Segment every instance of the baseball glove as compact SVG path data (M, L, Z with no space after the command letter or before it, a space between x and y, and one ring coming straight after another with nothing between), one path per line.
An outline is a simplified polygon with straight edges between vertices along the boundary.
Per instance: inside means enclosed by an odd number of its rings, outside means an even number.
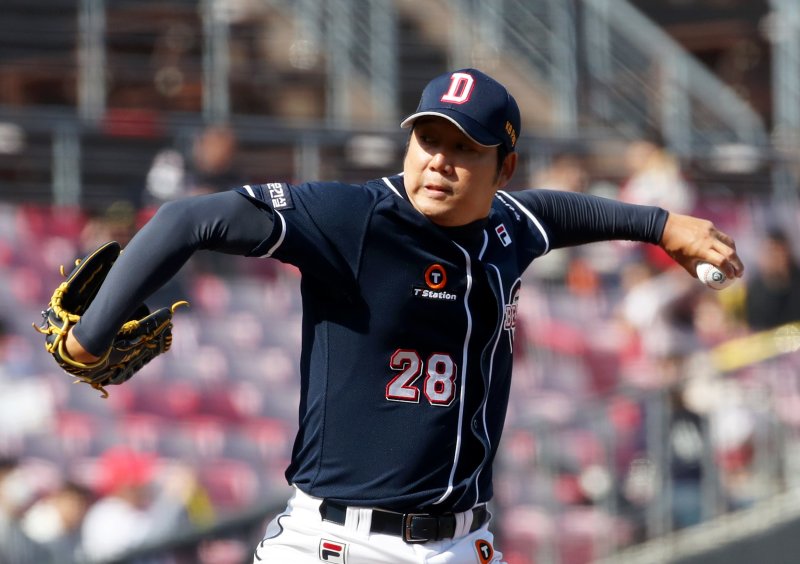
M66 336L70 328L78 322L93 300L111 268L122 251L119 243L112 241L104 244L82 259L75 260L75 266L69 275L65 275L63 265L60 272L66 278L55 290L50 300L48 308L42 312L43 320L41 326L34 325L37 331L45 335L45 348L54 358L60 367L77 378L76 382L84 382L101 392L104 398L109 396L104 386L120 384L128 380L147 363L170 348L172 341L172 318L175 308L188 302L181 301L151 313L146 305L141 305L124 324L116 335L111 345L98 361L88 364L76 361L69 356L65 347Z

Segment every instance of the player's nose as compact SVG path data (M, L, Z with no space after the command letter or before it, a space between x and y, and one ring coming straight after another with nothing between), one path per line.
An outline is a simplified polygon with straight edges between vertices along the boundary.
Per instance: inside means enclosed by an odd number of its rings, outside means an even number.
M429 165L431 169L441 173L441 174L446 175L453 173L453 167L448 156L443 151L439 151L432 155Z

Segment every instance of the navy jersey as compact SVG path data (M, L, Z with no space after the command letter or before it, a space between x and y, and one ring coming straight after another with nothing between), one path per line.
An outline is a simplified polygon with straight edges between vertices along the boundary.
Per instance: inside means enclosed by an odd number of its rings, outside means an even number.
M524 204L526 193L497 193L488 219L462 229L439 228L414 209L406 197L401 176L355 185L320 182L296 186L280 183L241 187L239 191L275 210L274 231L258 251L298 267L302 273L303 335L299 429L287 478L309 494L350 504L400 510L461 511L492 498L491 466L499 443L509 396L516 308L522 273L534 258L549 251L548 230Z

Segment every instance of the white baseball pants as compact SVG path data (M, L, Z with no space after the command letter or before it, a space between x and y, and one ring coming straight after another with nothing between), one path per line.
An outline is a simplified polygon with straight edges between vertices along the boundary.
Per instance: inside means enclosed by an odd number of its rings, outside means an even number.
M454 538L417 544L408 544L398 536L370 533L371 510L366 508L349 508L344 526L323 520L320 514L321 499L307 495L295 487L295 493L289 501L286 510L269 523L264 538L256 548L253 564L316 564L320 563L341 564L503 564L502 554L493 548L493 535L488 530L488 524L469 534L472 512L457 515L458 526Z

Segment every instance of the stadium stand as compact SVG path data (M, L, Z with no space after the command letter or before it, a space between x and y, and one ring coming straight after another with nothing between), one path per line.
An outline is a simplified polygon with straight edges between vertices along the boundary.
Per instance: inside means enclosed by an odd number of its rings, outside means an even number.
M95 492L102 455L119 444L156 457L156 477L164 479L175 465L188 465L200 485L189 516L203 522L141 550L211 563L209 540L233 562L246 561L265 521L286 498L285 469L296 423L300 310L296 271L267 261L193 259L175 283L152 298L156 307L186 294L193 306L176 317L174 348L104 402L89 387L71 384L42 352L40 336L30 328L59 278L58 268L104 237L124 238L154 211L145 194L146 177L161 152L170 149L188 159L192 140L207 125L223 118L237 132L237 170L255 182L303 177L361 179L395 171L384 169L402 152L403 138L393 122L385 128L366 127L363 118L379 119L377 105L364 115L333 115L331 86L339 70L329 67L324 49L307 44L303 26L318 25L327 34L338 31L323 17L342 3L324 2L311 20L298 12L307 3L276 0L229 13L228 115L217 115L225 105L208 97L209 50L215 36L201 2L170 0L156 4L119 0L8 0L0 10L0 358L0 453L18 458L28 478L22 505L30 506L68 477ZM767 521L770 507L784 508L797 486L798 419L797 346L788 333L774 357L746 359L730 369L712 352L751 333L741 320L741 293L734 289L714 296L702 287L676 284L635 247L599 244L583 255L561 255L564 271L532 271L525 279L519 315L517 366L494 503L498 543L510 564L582 564L597 560L649 562L690 557L676 547L732 515ZM522 90L530 87L528 106L537 108L524 141L518 189L565 146L577 148L587 168L587 191L616 197L627 173L619 155L637 133L629 121L659 125L667 90L648 84L656 46L681 53L659 33L648 47L640 31L626 36L625 17L633 7L616 0L567 3L588 23L576 42L595 40L604 7L619 7L618 18L608 24L612 75L575 76L585 88L571 104L557 105L566 76L558 74L558 34L531 46L508 18L546 28L557 3L508 2L514 9L505 14L473 2L431 2L430 9L509 27L509 44L499 46L470 28L477 52L467 54L419 18L419 0L395 1L397 114L413 110L421 85L456 59L488 64ZM784 161L764 159L765 146L753 148L761 160L739 169L723 166L707 140L762 142L763 130L747 111L740 115L753 129L745 136L700 94L708 89L721 107L731 100L730 92L691 65L701 89L685 84L697 121L692 129L673 132L672 146L699 195L694 207L737 237L744 255L756 247L757 233L773 218L796 222L796 203L786 192ZM636 313L645 311L673 347L654 350ZM527 53L518 66L484 57L494 46ZM350 92L377 80L368 64L355 62ZM353 160L350 147L364 138L380 148L367 163ZM628 76L605 102L596 98L598 84ZM90 80L88 60L100 61L106 79L101 90ZM98 50L84 34L102 20L105 49ZM738 524L742 537L719 537L731 546L753 530ZM91 108L92 95L103 98L99 115ZM367 26L347 32L355 39L372 28ZM637 95L642 88L650 95L640 107ZM675 297L668 304L657 301L666 291Z

